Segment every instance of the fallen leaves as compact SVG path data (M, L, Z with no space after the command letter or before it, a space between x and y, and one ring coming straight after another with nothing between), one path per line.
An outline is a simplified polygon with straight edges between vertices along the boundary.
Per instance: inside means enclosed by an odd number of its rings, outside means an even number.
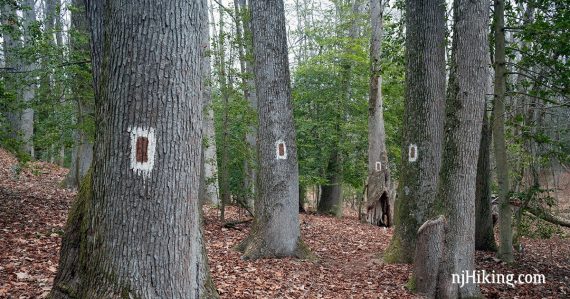
M240 254L233 249L248 234L250 223L237 224L235 229L223 228L219 218L219 210L204 206L205 236L211 273L221 297L229 299L256 298L416 298L404 287L411 272L410 265L395 264L384 264L380 257L390 241L393 230L359 223L355 212L341 219L310 214L301 214L301 228L303 240L317 257L317 261L307 261L290 258L257 260L242 260ZM45 298L49 293L57 268L61 234L74 193L59 186L66 173L65 169L46 163L33 163L30 168L23 168L17 180L12 169L17 161L0 148L0 298ZM504 285L481 285L482 292L488 298L570 298L570 240L557 238L549 240L522 239L526 247L525 253L516 256L516 263L509 265L496 260L493 253L477 252L477 269L493 270L497 273L545 273L547 283L543 285L522 285L514 288ZM246 219L245 213L229 206L225 216L231 220Z

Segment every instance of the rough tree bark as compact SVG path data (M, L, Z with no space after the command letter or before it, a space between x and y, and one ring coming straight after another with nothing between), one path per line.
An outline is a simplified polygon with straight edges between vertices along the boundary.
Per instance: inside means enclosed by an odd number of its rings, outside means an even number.
M250 234L237 248L243 252L243 257L249 259L290 256L305 257L307 252L301 240L298 213L299 179L291 94L284 6L283 0L254 0L251 2L255 82L258 98L259 128L258 152L260 159L259 171L255 209L255 220Z
M445 238L445 248L439 275L437 298L473 298L481 296L478 285L469 281L460 288L458 284L452 284L452 274L475 271L475 202L477 167L475 161L478 161L483 115L485 111L485 97L488 81L488 34L489 4L488 0L475 1L465 0L454 0L453 5L454 19L453 36L448 93L446 105L446 113L444 147L438 194L438 206L447 219L448 228Z
M413 284L415 291L419 294L428 298L434 298L436 294L438 274L445 246L444 243L446 228L446 222L445 217L441 216L436 219L427 221L418 229L417 246L415 250L415 255L413 273Z
M495 62L494 98L492 120L492 129L498 186L499 192L499 223L500 243L498 255L500 259L506 262L511 262L514 260L513 251L512 211L510 201L509 173L508 171L506 145L505 142L505 97L506 85L505 62L505 44L504 21L504 0L495 0L494 5Z
M370 67L371 71L368 116L368 162L367 199L367 212L366 219L368 223L381 226L391 226L393 222L394 199L395 195L393 191L391 179L386 144L386 136L384 124L383 109L381 63L381 47L383 31L383 13L384 3L380 0L370 0L370 7L372 34L371 38L370 51L371 60Z
M79 188L80 182L87 172L91 164L93 156L93 137L80 127L75 133L76 143L72 152L71 167L66 179L66 186ZM72 4L74 9L71 12L71 31L69 41L72 57L77 60L82 59L90 54L89 44L83 41L87 35L89 37L87 19L83 3L83 0L73 0ZM84 124L88 118L93 117L94 109L93 104L93 98L85 97L93 87L88 85L88 80L83 76L81 72L77 72L74 77L75 83L71 88L76 105L76 116L78 124Z
M395 231L389 247L385 254L385 261L412 263L418 228L428 219L430 210L436 197L438 178L441 162L442 141L444 120L445 88L445 0L406 0L406 86L404 122L402 141L402 162L395 216Z
M491 200L491 174L490 155L491 133L489 121L486 110L483 115L483 120L481 132L481 137L477 167L476 189L475 202L476 215L475 228L475 246L476 250L491 251L496 251L497 249L494 237L492 213Z
M72 234L79 234L78 279L77 288L73 289L55 279L52 296L58 298L209 298L217 296L209 278L200 225L199 199L202 129L202 60L203 56L202 31L207 19L205 1L188 2L172 1L161 2L124 0L119 2L87 1L88 11L96 7L102 15L95 19L102 21L103 27L94 26L94 31L104 28L100 85L101 96L97 102L95 156L91 183L84 184L84 204L79 232L67 229L64 241ZM67 260L68 252L62 251L62 263ZM74 209L69 219L75 219L78 211Z

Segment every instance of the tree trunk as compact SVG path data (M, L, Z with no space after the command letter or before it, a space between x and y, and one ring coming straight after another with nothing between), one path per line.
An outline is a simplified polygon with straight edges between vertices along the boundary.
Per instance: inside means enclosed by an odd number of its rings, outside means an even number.
M221 211L220 216L222 222L225 221L225 206L230 203L231 199L230 187L229 164L229 88L226 77L225 52L225 33L223 32L224 24L223 7L219 6L219 15L220 25L217 43L218 57L217 56L218 76L223 103L222 130L222 152L220 162L220 167L221 171L220 176Z
M487 91L488 75L488 40L487 36L489 12L489 1L454 0L453 5L454 19L452 48L446 113L444 147L437 204L447 219L448 228L445 238L445 249L440 269L438 285L438 298L473 298L481 296L478 285L469 281L464 285L452 284L452 275L475 271L475 203L477 168L473 161L478 161L483 115L485 111L485 95Z
M33 158L35 157L33 142L34 132L34 111L31 106L35 96L36 86L35 79L26 78L33 82L26 82L25 85L22 96L25 108L20 117L20 130L23 141L23 150ZM31 26L36 22L36 14L34 5L35 1L27 0L24 5L31 7L23 12L24 18L24 25L29 31ZM24 69L29 70L36 69L36 65L34 62L25 63ZM27 44L31 43L31 31L24 35L24 43Z
M24 86L22 92L22 99L25 107L20 117L20 130L23 143L23 150L33 158L35 156L33 143L34 131L34 111L31 105L35 97L36 87L35 78L24 78L25 80ZM24 0L23 5L28 8L23 11L23 24L25 32L24 37L24 44L31 44L32 35L31 28L36 23L36 16L35 1L31 0ZM28 71L36 69L36 64L33 58L28 58L28 61L23 60L23 70Z
M430 210L436 198L439 171L441 166L441 156L443 136L445 92L445 0L406 0L406 86L404 124L402 139L402 158L395 218L395 232L385 255L386 262L399 262L412 263L418 227L428 220Z
M203 195L201 199L214 205L218 205L220 203L218 190L219 192L217 161L217 154L214 117L214 111L212 105L212 100L211 93L212 83L210 45L209 25L204 30L203 35L202 46L206 48L206 54L203 60L203 72L204 70L203 87L204 123L203 128L204 132L203 153L203 168L204 172L203 179Z
M238 247L244 252L243 257L249 259L290 256L304 257L306 250L301 240L298 213L299 179L291 94L284 5L283 0L253 0L251 4L253 40L253 49L255 64L255 84L259 101L258 111L259 117L259 134L258 151L260 159L263 163L259 165L259 173L255 206L255 220L250 234Z
M367 222L376 225L387 226L391 226L393 222L394 194L392 186L386 144L386 136L384 124L383 109L382 87L381 64L381 47L383 32L383 5L382 0L370 0L370 6L372 33L370 51L370 68L371 72L370 79L370 84L368 126L368 175L367 198Z
M253 71L250 59L247 58L251 56L251 26L250 22L251 16L250 12L247 7L245 0L234 0L234 6L236 13L236 33L238 41L238 48L244 96L254 110L257 110L257 100L253 77ZM254 207L256 172L255 165L257 161L256 151L257 135L257 129L253 126L248 129L245 139L249 146L248 154L244 162L244 189L246 192L246 205L253 211Z
M428 298L434 298L436 294L438 279L438 274L445 244L444 245L445 234L447 227L445 217L441 216L434 220L428 220L419 228L417 236L417 246L415 250L414 266L413 271L412 285L415 292Z
M322 190L317 209L318 213L332 215L338 217L342 216L342 182L340 154L338 148L332 150L328 163L326 171L327 179L327 183L322 186Z
M75 84L71 86L73 97L76 103L76 116L79 127L75 133L76 143L73 149L72 154L71 167L66 179L66 185L70 187L73 186L79 188L79 184L89 168L93 158L93 145L92 140L94 136L84 129L86 122L93 117L94 110L92 97L85 97L94 87L87 85L89 81L80 70L73 74ZM89 45L85 40L88 36L88 28L86 15L83 3L83 0L74 0L72 4L74 8L71 12L71 31L69 39L71 58L78 60L89 57Z
M491 251L496 251L497 249L494 237L492 213L491 200L491 175L490 156L491 132L486 110L483 115L483 120L481 134L481 138L479 150L479 156L477 166L476 191L475 200L476 217L475 224L475 246L476 250Z
M494 11L495 57L495 67L494 100L492 122L492 130L494 145L494 153L496 161L496 168L499 193L499 223L500 243L498 255L500 259L506 262L512 262L514 259L513 253L512 210L510 203L510 196L509 177L505 139L505 109L504 105L505 99L506 78L505 69L505 44L504 21L504 0L495 0Z
M169 1L160 3L127 1L120 3L110 2L94 4L104 13L103 60L100 85L101 96L96 103L97 125L92 185L85 187L91 199L86 202L80 232L78 287L74 289L61 288L58 280L54 281L53 297L114 298L209 298L217 296L209 277L200 226L201 222L198 199L200 177L202 130L202 62L204 47L201 47L202 35L207 18L205 1L189 2ZM75 232L67 230L64 241ZM88 1L87 8L93 9L92 3ZM69 253L61 251L62 257Z

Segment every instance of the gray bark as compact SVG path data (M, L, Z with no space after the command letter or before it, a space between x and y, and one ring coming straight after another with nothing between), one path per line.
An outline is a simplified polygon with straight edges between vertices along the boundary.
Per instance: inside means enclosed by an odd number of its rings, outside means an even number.
M406 85L404 123L402 142L402 161L395 215L395 231L389 247L385 255L385 261L412 263L418 228L427 220L436 197L439 171L441 166L441 157L443 136L445 93L445 2L441 0L406 0Z
M491 133L489 119L485 110L483 118L479 155L477 166L476 191L475 202L475 213L476 217L475 226L475 246L476 250L493 251L497 249L494 237L492 213L491 200L491 174L490 155Z
M495 67L494 100L492 122L492 130L494 145L494 154L496 162L496 168L499 194L499 223L500 243L498 255L500 259L506 262L512 262L514 259L513 252L512 209L510 203L510 196L509 177L505 139L505 93L506 89L505 60L505 44L504 21L504 0L495 0L494 12L495 56Z
M23 150L33 158L34 156L33 136L34 132L34 111L30 104L35 99L36 84L34 78L25 78L26 80L23 87L22 94L22 98L25 107L20 117L20 125L19 130L20 130L23 143ZM24 43L29 44L31 43L31 32L29 32L30 28L36 21L36 16L35 1L31 0L27 0L22 3L29 9L23 10L23 25L25 29L24 39ZM32 70L37 68L36 64L33 60L23 62L22 68L25 70Z
M203 90L204 120L203 131L204 129L204 154L203 159L204 169L204 173L203 177L204 181L204 200L214 205L219 205L219 191L217 167L216 141L214 119L214 113L212 105L211 90L212 83L211 70L210 40L209 33L209 26L204 28L202 46L207 49L206 54L203 60L203 64L204 78L203 82L204 86Z
M208 278L206 259L200 227L199 195L202 131L202 61L203 57L202 36L207 17L205 1L188 2L172 1L162 2L125 0L120 3L109 1L102 6L104 29L100 88L100 97L96 103L97 125L92 185L87 192L93 197L85 203L85 216L81 226L80 265L80 284L74 296L85 298L208 298L216 296L214 288Z
M441 216L434 220L428 220L418 229L418 242L415 250L415 254L413 272L413 278L414 291L423 296L430 298L434 298L436 294L439 269L444 250L444 244L445 234L447 227L445 217Z
M298 212L299 180L292 105L284 7L283 0L255 0L251 1L255 82L258 98L259 128L258 153L261 161L257 183L257 195L255 205L255 220L250 234L239 246L244 253L243 257L252 259L265 257L302 256L303 245L301 241Z
M446 107L445 136L443 158L439 183L438 202L447 218L448 230L445 237L445 248L439 275L437 298L472 298L481 296L478 285L472 282L468 282L460 288L458 284L452 284L452 274L475 271L475 203L477 168L475 163L478 159L480 146L482 124L488 80L488 40L487 36L489 13L489 1L454 0L453 4L454 18L452 51L450 64L451 66Z
M370 49L371 62L370 67L371 71L368 116L368 169L367 202L367 214L366 218L367 222L376 225L391 226L393 222L394 199L395 195L392 187L386 143L386 134L384 124L382 89L381 62L381 47L383 32L383 11L384 5L381 0L370 0L370 7L372 33Z

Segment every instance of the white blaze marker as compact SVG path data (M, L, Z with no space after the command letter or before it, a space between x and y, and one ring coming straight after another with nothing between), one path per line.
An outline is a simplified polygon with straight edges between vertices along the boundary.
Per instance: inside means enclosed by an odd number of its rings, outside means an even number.
M130 167L136 174L141 175L146 178L150 177L150 175L153 169L156 149L156 138L154 128L145 129L138 127L130 127L128 130L131 136L130 145L131 145L130 162Z
M417 145L413 144L411 144L409 145L408 154L408 158L409 162L413 162L417 161L418 156L418 152Z
M377 172L382 170L382 163L379 161L378 160L375 164L375 169Z
M283 160L287 159L287 151L285 143L283 140L279 140L275 142L276 150L276 159L283 159Z

